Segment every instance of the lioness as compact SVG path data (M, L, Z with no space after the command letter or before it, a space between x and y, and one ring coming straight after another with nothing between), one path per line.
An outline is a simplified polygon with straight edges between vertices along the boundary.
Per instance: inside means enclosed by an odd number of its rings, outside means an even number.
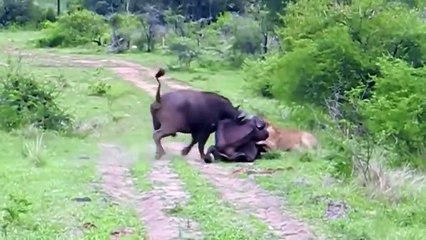
M291 151L305 149L311 149L317 147L317 140L314 135L308 132L290 129L282 129L272 126L269 122L264 119L269 136L266 140L258 142L260 144L265 144L269 151L270 150Z

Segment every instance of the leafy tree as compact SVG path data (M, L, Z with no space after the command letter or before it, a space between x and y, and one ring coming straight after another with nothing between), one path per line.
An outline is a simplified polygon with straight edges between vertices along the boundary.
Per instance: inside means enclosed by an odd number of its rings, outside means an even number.
M107 33L108 27L105 19L93 12L90 11L84 10L77 10L60 16L57 22L53 23L46 23L44 31L44 37L38 40L38 45L42 47L73 46L77 46L89 43L96 39L98 39L102 36Z
M280 54L268 57L265 61L248 62L245 69L249 83L255 90L285 101L312 104L323 107L337 120L344 118L354 122L359 122L378 137L382 134L390 142L396 137L401 141L397 145L411 152L420 150L423 137L421 133L424 129L424 103L419 99L426 99L426 92L419 92L418 88L424 89L425 78L419 77L423 71L426 54L426 26L421 18L419 12L402 3L383 0L357 0L350 2L330 2L326 0L300 0L295 3L288 4L282 27L277 30L284 50ZM397 114L380 114L380 111L388 112L393 108L400 108L394 110ZM403 107L397 103L412 104L412 108ZM406 125L396 123L403 120L410 121ZM354 90L362 88L362 92L354 95ZM404 114L404 118L395 119L398 114ZM396 76L402 79L397 81Z
M42 9L35 5L33 0L2 0L0 3L0 25L4 25L4 26L12 24L25 25L23 24L33 23L37 24L44 20Z

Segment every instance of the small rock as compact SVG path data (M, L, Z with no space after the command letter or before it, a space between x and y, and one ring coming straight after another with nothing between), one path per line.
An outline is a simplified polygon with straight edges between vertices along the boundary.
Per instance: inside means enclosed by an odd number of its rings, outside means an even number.
M86 222L83 224L83 228L85 229L89 229L96 228L96 225L92 223L88 222Z
M291 182L295 185L298 186L308 186L309 184L308 180L304 177L298 177L296 178Z
M125 236L127 236L133 234L133 231L131 229L127 228L123 228L115 230L110 233L110 238L108 239L112 240L119 239Z
M310 199L311 202L315 204L319 204L325 202L328 198L326 196L322 195L315 195L317 196L312 196Z
M345 202L341 201L333 202L335 201L329 201L327 204L327 208L325 212L324 217L330 220L333 220L345 217L348 208Z
M336 183L336 179L329 175L328 175L324 176L324 177L322 181L322 186L324 187L328 187L332 186Z

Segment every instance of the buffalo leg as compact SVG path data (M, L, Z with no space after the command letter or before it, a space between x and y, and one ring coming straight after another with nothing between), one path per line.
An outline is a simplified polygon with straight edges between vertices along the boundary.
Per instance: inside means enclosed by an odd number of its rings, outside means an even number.
M167 131L161 128L159 129L154 131L153 135L153 139L156 145L156 154L155 159L157 160L161 158L165 153L164 149L161 143L161 139L168 136L173 136L175 133L175 131Z
M212 163L213 159L212 159L211 155L213 155L213 157L216 161L218 153L216 147L213 145L209 147L205 155L204 159L203 159L205 163Z
M153 116L152 119L153 127L154 131L159 129L161 126L161 124L156 117Z
M190 144L183 148L181 152L181 155L185 156L189 153L192 148L197 142L196 136L193 134L192 133L192 138Z
M227 159L231 160L229 161L238 162L245 162L246 160L246 155L244 153L238 152L234 152L231 154L227 155Z
M204 148L207 141L209 137L209 133L201 132L203 133L198 134L197 140L198 142L198 148L201 159L206 160L206 156L204 152Z

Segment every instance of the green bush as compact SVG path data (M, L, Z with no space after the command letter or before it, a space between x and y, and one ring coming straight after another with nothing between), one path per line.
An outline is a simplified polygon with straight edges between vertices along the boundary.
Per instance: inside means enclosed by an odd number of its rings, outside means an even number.
M108 25L104 19L99 15L90 11L82 9L84 10L78 10L65 14L61 15L55 23L46 22L43 30L44 34L44 37L38 40L38 47L66 47L83 45L91 42L95 39L98 39L108 32Z
M394 139L398 140L397 146L400 153L423 151L425 139L425 102L426 97L423 64L426 59L426 26L421 18L419 12L395 1L375 0L357 0L350 3L331 3L326 0L301 0L294 3L288 4L284 18L284 26L278 29L279 36L284 49L281 53L267 57L265 61L246 61L244 68L246 79L252 89L258 93L287 102L295 102L299 104L313 104L335 114L339 119L344 118L362 126L378 140L385 140L394 145ZM332 100L336 105L331 107L328 100Z
M130 39L131 35L137 32L141 32L141 29L142 25L137 16L130 14L131 15L125 14L115 14L110 17L109 22L110 26L115 30L117 34L128 39Z
M35 26L45 20L45 16L44 16L42 8L36 5L33 0L10 0L8 1L0 1L0 25L7 26L16 25L20 26L25 25L30 25Z
M377 139L383 139L395 144L399 152L415 153L426 148L426 70L424 67L415 69L411 67L406 63L399 59L394 60L385 58L381 58L378 62L381 76L372 77L375 83L375 90L370 99L362 101L358 100L356 104L359 108L359 113L363 117L365 125L370 132L375 133Z
M45 14L45 18L46 20L51 22L55 22L57 19L55 10L53 8L49 7L46 11Z
M58 93L55 87L46 82L43 83L36 80L33 76L22 71L19 65L13 64L9 61L9 68L4 72L0 72L0 128L8 131L32 124L40 128L60 131L64 130L68 130L72 123L72 117L57 105L57 99Z
M219 17L218 21L203 31L205 38L203 41L204 45L207 43L223 51L224 52L227 63L234 68L240 68L246 58L256 56L261 53L261 46L262 40L261 29L258 22L249 17L238 16L226 13Z
M302 0L288 6L285 21L285 26L279 30L282 41L285 47L285 52L278 57L273 57L264 64L273 66L266 70L271 80L266 83L271 85L270 89L274 97L285 100L321 103L333 93L333 87L340 88L341 94L363 83L369 82L372 76L379 75L379 70L376 64L378 58L384 54L407 61L415 67L420 66L425 59L426 41L426 28L421 19L408 8L403 5L393 2L389 3L379 0L361 0L355 1L350 5L335 5L331 6L324 0L307 1ZM386 7L382 7L385 3Z
M256 54L260 53L261 49L262 38L261 34L261 30L258 23L252 19L248 18L238 17L234 17L233 23L233 28L234 38L232 42L232 49L234 53L249 54Z
M177 63L179 64L178 68L183 67L187 69L189 69L192 62L198 58L200 53L198 49L194 40L187 38L177 38L176 41L169 46L169 50L173 55L177 56Z

